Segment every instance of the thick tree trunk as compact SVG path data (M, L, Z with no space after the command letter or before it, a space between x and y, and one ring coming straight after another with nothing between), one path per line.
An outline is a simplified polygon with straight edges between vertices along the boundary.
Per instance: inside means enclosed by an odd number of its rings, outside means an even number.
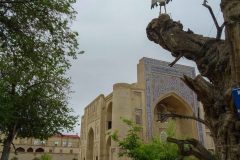
M10 151L11 149L11 145L16 135L16 131L14 130L13 132L9 133L4 141L3 145L3 149L2 153L1 158L0 160L8 160L9 158Z
M199 70L201 75L198 75L194 80L186 76L182 79L191 89L195 91L199 99L203 104L205 115L205 120L208 125L215 143L216 151L219 160L240 160L240 122L236 114L236 110L233 103L231 93L231 89L235 87L240 87L240 0L222 0L221 6L224 17L226 29L226 40L221 40L214 38L205 37L195 34L191 30L183 31L182 23L173 21L167 14L163 14L150 22L147 28L147 34L148 38L161 46L165 49L171 52L171 53L177 60L182 57L195 61ZM204 79L202 76L207 77L209 81Z
M224 20L226 23L226 32L225 37L226 35L226 40L229 44L231 48L231 58L232 78L234 82L235 85L240 86L240 61L239 63L240 57L240 1L238 0L222 0L221 5L222 13L223 11Z
M11 142L8 140L7 139L4 143L4 145L2 153L1 160L8 160L10 152L11 146Z

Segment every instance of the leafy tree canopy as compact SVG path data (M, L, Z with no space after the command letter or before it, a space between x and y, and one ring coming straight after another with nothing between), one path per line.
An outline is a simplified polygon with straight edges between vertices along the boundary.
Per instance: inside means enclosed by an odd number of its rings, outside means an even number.
M72 130L77 118L70 115L73 109L68 108L68 99L70 79L66 77L65 73L70 66L70 58L76 58L78 49L77 33L72 31L70 27L70 23L75 17L76 13L72 6L76 0L37 0L21 1L13 0L8 3L0 2L0 40L1 44L0 59L0 132L5 134L7 138L9 135L21 137L33 137L43 139L60 132L65 129Z

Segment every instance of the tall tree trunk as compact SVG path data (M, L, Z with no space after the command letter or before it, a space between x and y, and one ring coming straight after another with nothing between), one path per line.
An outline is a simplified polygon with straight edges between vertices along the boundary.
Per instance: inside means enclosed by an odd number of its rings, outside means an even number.
M12 132L9 133L4 141L3 145L3 149L2 153L1 158L0 160L8 160L9 158L9 156L11 148L11 144L12 144L14 139L16 135L16 130L14 126L14 130L13 128Z
M185 31L183 29L183 25L179 22L172 21L168 15L164 14L161 15L157 18L152 20L147 27L147 34L148 38L161 46L165 49L171 52L171 53L176 59L175 63L181 56L191 60L195 61L201 75L199 75L193 79L184 75L183 80L197 95L199 100L202 102L205 114L205 121L209 126L215 145L217 155L220 160L240 160L240 121L236 114L236 110L232 99L231 92L232 88L236 87L240 87L240 0L221 0L221 8L224 16L226 39L222 40L208 37L203 37L202 35L194 34L191 30ZM209 79L205 80L202 76L206 77Z
M223 13L224 19L224 20L226 23L226 32L225 37L226 35L226 40L229 44L231 48L231 56L232 64L231 62L232 72L232 78L236 86L240 86L240 62L239 64L240 56L240 2L236 0L222 0L221 7Z

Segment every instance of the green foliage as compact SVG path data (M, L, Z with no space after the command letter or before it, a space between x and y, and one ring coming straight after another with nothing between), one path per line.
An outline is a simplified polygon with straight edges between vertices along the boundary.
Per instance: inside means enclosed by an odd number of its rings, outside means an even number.
M40 158L40 160L52 160L52 157L51 156L47 154L43 154Z
M37 1L25 1L17 3L0 3L0 29L0 39L3 43L0 53L0 131L8 137L9 135L13 136L17 133L17 137L33 137L41 139L47 138L64 130L72 130L74 125L77 121L77 117L71 115L72 111L68 106L67 102L70 91L69 87L70 83L70 79L66 77L66 72L70 66L70 58L76 58L78 49L77 34L70 29L70 23L74 18L76 13L72 6L76 0L45 0Z
M147 143L143 142L144 141L140 138L139 134L142 129L142 128L131 121L129 120L124 119L123 121L127 124L129 129L127 134L124 138L120 140L117 131L112 135L113 140L117 142L121 150L119 154L120 157L125 156L132 158L134 160L175 160L177 157L177 146L174 144L166 142L160 141L160 139L159 138L155 138L151 141ZM169 122L169 126L166 130L166 132L171 135L169 136L174 136L174 130L173 130L175 125L174 122Z
M170 120L166 123L169 123L167 125L167 129L166 127L165 131L169 138L170 137L174 137L175 136L176 128L176 124L174 120Z
M193 156L188 156L190 157L184 157L184 160L200 160L198 159L197 158Z
M10 159L12 160L18 160L18 158L17 157L13 157L13 158Z
M78 47L77 38L77 33L72 31L70 27L70 23L74 18L76 13L72 6L75 0L44 0L38 1L34 0L17 2L15 1L6 1L0 5L0 59L0 132L6 136L4 143L9 145L3 145L5 147L10 145L15 136L24 138L31 137L42 139L47 138L64 130L72 130L78 118L71 115L72 111L68 106L67 102L70 91L69 87L70 83L70 79L66 77L66 72L70 66L70 58L76 58ZM7 149L5 149L1 156L7 158Z

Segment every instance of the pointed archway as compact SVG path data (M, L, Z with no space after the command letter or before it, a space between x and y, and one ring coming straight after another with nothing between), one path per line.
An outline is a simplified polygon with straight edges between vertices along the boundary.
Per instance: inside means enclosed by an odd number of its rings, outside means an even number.
M92 128L91 127L88 133L87 142L87 160L93 160L94 154L93 156L94 152L94 132Z
M106 145L106 154L105 152L106 157L105 160L110 160L111 155L110 150L111 152L111 138L110 136L107 140Z
M173 92L166 94L160 98L156 105L155 105L153 110L154 112L153 128L154 136L160 136L160 137L165 134L165 129L167 128L168 122L168 121L162 123L157 121L158 119L159 121L159 115L162 113L172 113L191 116L194 114L191 106L181 97L174 92ZM179 138L196 138L198 137L197 130L196 121L191 120L179 119L174 119L175 125L175 136Z

